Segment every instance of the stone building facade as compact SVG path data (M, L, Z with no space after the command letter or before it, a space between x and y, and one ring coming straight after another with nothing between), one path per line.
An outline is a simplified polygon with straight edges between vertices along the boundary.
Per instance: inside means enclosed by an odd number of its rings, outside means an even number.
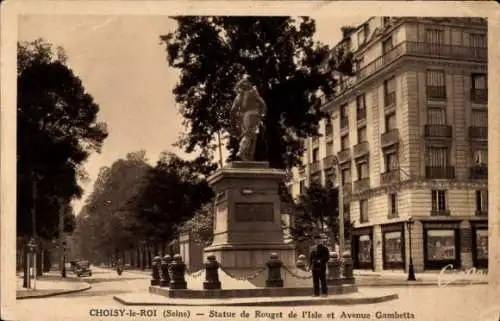
M439 269L451 263L456 268L487 268L488 206L487 175L488 164L487 135L488 131L487 70L487 22L478 18L417 18L373 17L344 34L344 39L336 46L344 46L354 53L356 76L339 76L339 87L334 99L324 101L323 109L330 116L320 124L321 138L308 138L302 167L293 169L293 177L288 184L292 194L296 196L313 180L324 183L329 180L344 190L346 218L354 222L354 229L350 239L355 268L379 271L385 269L407 269L410 255L410 233L411 237L411 253L416 271ZM342 177L334 176L337 165Z

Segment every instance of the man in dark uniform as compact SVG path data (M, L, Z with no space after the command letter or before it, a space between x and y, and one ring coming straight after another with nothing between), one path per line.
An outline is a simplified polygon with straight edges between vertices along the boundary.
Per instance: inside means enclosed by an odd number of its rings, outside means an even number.
M310 255L309 266L312 271L314 292L315 297L320 295L320 282L321 284L321 294L325 296L329 293L328 292L326 277L326 271L327 263L329 259L329 250L323 243L326 238L321 235L317 235L314 239L315 239L315 245L312 249Z

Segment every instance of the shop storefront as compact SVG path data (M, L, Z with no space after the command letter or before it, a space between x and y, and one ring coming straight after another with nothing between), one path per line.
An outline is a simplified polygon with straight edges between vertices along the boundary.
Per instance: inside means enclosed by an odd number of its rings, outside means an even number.
M440 269L451 263L456 268L460 268L460 252L459 231L459 227L458 223L442 222L444 223L434 222L430 223L424 223L423 227L424 251L424 269Z
M482 222L476 222L472 223L472 245L473 263L475 268L483 269L488 267L488 228L487 221Z
M394 224L382 226L382 239L383 245L382 249L383 263L383 268L391 270L392 269L405 269L405 253L404 230L404 223L397 223L399 224Z
M373 234L371 228L364 228L362 229L358 229L353 231L352 236L353 244L351 244L353 261L355 269L367 269L374 270L373 249Z

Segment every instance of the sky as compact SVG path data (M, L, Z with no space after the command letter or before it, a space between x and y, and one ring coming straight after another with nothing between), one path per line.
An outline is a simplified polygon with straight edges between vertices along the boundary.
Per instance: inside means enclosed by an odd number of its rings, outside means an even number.
M178 72L168 66L164 49L159 40L159 36L174 30L177 24L166 16L118 16L96 15L81 16L75 15L30 15L19 17L18 34L18 41L30 41L41 38L57 46L63 46L68 57L68 65L81 80L86 89L94 98L100 109L97 120L107 123L109 133L100 154L93 153L84 165L90 180L80 185L85 189L83 198L73 203L75 214L78 214L86 198L92 191L93 185L101 166L111 166L117 159L125 157L127 153L144 149L148 158L153 165L162 151L169 150L185 158L194 157L172 146L183 130L182 119L178 112L172 91L179 78ZM316 39L331 45L339 41L341 37L340 26L359 24L369 17L344 17L316 18L317 28Z

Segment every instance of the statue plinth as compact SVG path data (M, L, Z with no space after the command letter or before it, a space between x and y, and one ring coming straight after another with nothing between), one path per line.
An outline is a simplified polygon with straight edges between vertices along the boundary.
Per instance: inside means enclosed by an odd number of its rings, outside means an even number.
M284 171L270 168L267 162L246 162L232 162L208 178L208 182L215 192L216 196L214 211L214 239L212 244L204 249L205 255L213 254L223 268L252 269L264 267L272 252L277 253L285 265L290 266L294 265L294 246L284 243L281 215L281 203L279 193L279 183L286 176Z

